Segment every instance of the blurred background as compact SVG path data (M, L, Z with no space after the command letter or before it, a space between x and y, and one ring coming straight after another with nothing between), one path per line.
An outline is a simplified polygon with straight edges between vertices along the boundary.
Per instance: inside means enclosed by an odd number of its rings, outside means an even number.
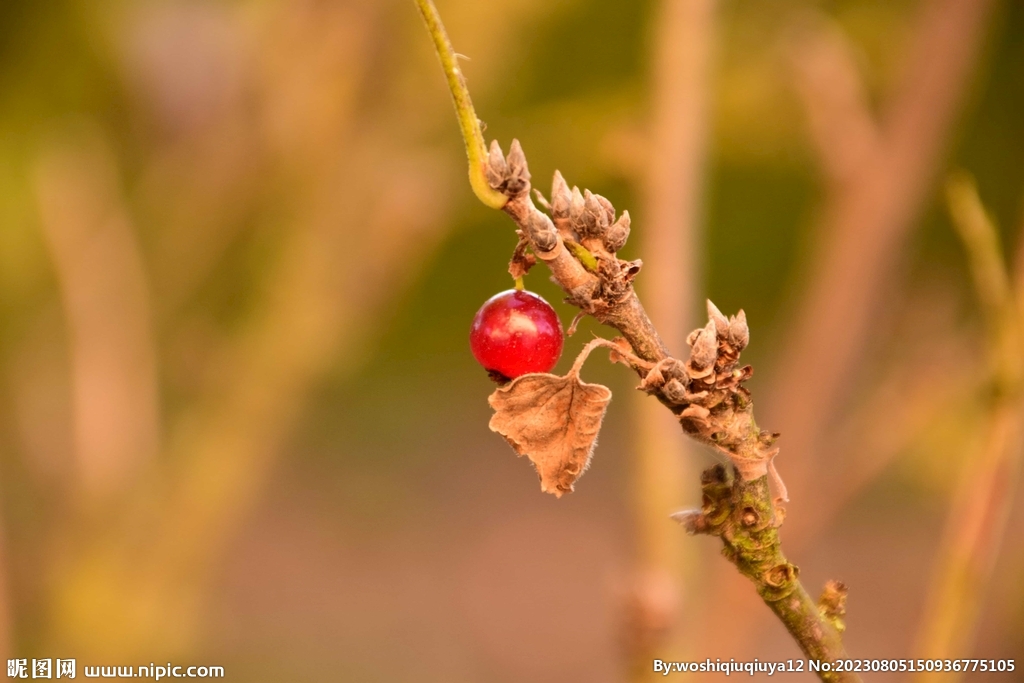
M700 504L699 472L715 458L686 444L668 416L633 391L637 378L595 354L583 374L616 392L591 470L561 501L540 492L534 471L487 428L491 384L468 350L469 321L483 300L512 285L505 268L516 238L506 217L477 203L466 182L464 155L445 82L413 3L408 0L114 2L6 0L0 9L0 643L8 657L77 657L80 664L219 664L238 681L646 681L652 659L790 659L800 652L711 538L687 538L667 514ZM437 0L490 139L522 141L537 187L546 193L554 169L632 213L634 230L624 255L646 261L637 284L655 322L678 355L708 296L728 314L745 308L751 328L752 389L760 425L783 434L777 464L791 491L783 545L811 593L832 577L851 587L846 645L856 658L908 658L926 648L929 597L956 488L985 454L990 413L985 331L963 252L945 208L941 184L953 168L971 172L1013 263L1024 218L1024 4L991 0L558 0ZM1024 509L1005 492L1006 533L998 535L952 657L1019 658L1024 649ZM553 303L567 326L574 314L539 267L525 283ZM613 335L588 319L567 343L561 371L592 334Z

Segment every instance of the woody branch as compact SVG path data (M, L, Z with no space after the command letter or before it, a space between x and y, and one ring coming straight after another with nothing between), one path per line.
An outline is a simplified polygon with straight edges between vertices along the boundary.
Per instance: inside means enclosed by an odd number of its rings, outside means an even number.
M510 265L512 276L519 276L538 260L545 263L573 306L623 334L611 357L632 367L642 379L639 388L658 399L678 419L684 433L727 457L732 467L714 466L703 474L703 508L674 515L691 532L721 537L726 558L754 583L760 596L787 628L807 657L829 661L847 658L841 641L846 587L831 581L817 605L799 582L798 569L783 556L778 534L786 493L772 463L778 449L773 446L778 435L760 429L754 420L751 396L743 384L753 373L749 366L740 367L738 358L750 339L744 312L728 319L708 301L709 323L689 336L690 355L685 361L670 355L631 285L642 265L640 261L624 261L616 255L630 236L629 212L619 214L605 197L571 188L556 171L549 203L538 191L537 198L548 214L534 204L527 160L520 143L514 140L506 157L496 142L482 155L478 121L436 8L430 0L416 0L444 66L466 142L473 189L485 204L502 210L514 220L520 240ZM856 681L860 678L850 673L821 672L825 681ZM768 479L773 480L779 495L773 499ZM466 122L476 129L466 134Z

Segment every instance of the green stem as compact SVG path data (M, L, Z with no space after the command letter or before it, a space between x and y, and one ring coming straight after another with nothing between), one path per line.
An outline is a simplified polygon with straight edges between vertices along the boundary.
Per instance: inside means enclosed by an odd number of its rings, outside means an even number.
M845 586L831 581L819 605L812 599L799 580L799 571L782 553L772 498L767 477L746 482L737 474L719 465L705 471L702 477L703 505L701 511L686 511L672 515L692 533L718 536L724 544L723 555L756 585L758 594L784 625L807 657L830 665L848 658L840 637L845 627ZM824 683L860 683L860 678L855 672L822 671L817 674Z
M479 121L455 53L438 12L432 0L415 0L432 40L446 76L467 151L470 183L475 195L487 206L496 209L502 209L508 200L506 195L492 188L488 182L485 173L487 153Z

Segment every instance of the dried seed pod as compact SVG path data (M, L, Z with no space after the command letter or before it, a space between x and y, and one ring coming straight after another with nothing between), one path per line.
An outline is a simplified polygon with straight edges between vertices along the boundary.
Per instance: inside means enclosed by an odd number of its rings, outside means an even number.
M562 174L556 170L553 179L551 195L551 209L552 217L558 219L568 218L570 214L570 209L573 197Z
M739 352L748 345L750 336L745 313L742 309L730 321L728 338L733 347Z
M489 185L494 189L500 189L507 179L508 173L508 168L501 148L497 140L492 140L490 147L485 172Z
M624 211L622 215L608 228L604 235L604 243L607 250L611 253L615 253L625 246L630 233L631 220L628 211Z

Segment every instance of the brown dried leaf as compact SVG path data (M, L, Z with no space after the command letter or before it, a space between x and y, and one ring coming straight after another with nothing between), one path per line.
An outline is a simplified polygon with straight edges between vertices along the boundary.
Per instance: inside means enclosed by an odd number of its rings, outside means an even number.
M584 383L579 376L581 365L594 347L607 344L604 340L594 340L584 348L569 373L564 377L543 373L527 374L494 391L488 400L495 412L488 424L491 430L502 435L519 455L528 455L540 477L542 490L560 497L563 493L573 491L574 483L588 468L607 406L611 399L611 391L603 385Z
M516 232L519 234L519 240L514 250L513 255L510 261L508 270L512 278L515 279L522 277L536 264L536 257L531 253L527 251L529 244L527 240L523 238L521 230Z

